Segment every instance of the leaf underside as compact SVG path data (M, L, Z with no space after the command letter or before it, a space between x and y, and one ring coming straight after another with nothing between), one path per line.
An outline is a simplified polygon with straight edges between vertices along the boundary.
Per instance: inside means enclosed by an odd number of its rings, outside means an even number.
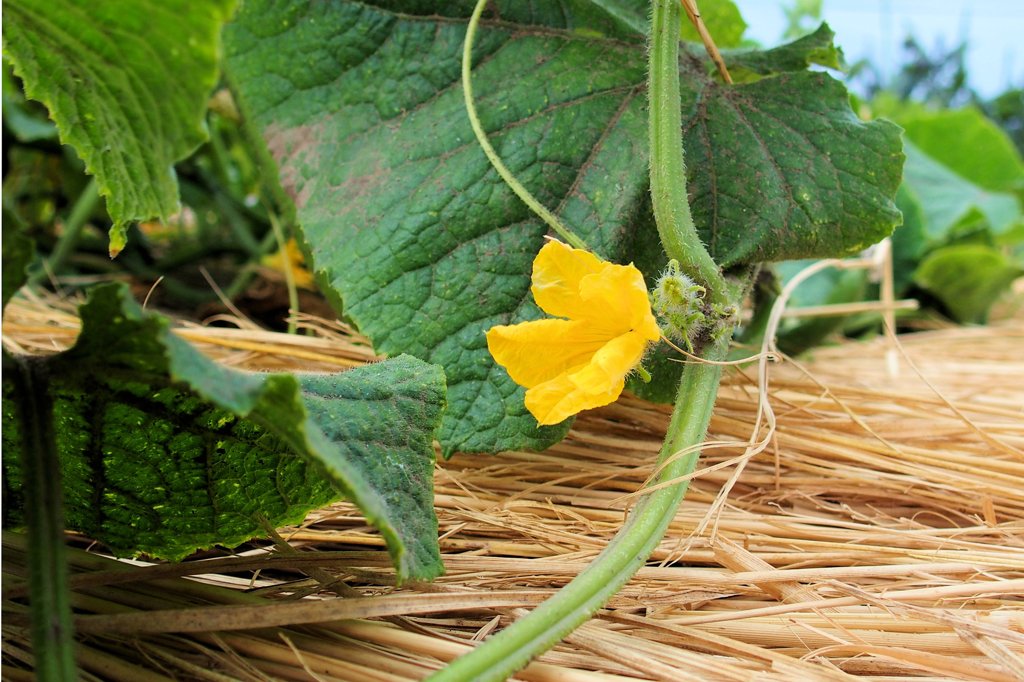
M442 571L436 540L437 521L432 507L433 439L445 401L442 370L407 355L336 375L272 375L241 372L217 365L170 332L167 319L143 312L120 285L96 289L82 310L83 331L72 350L41 360L49 379L55 433L62 470L67 526L102 542L119 554L144 553L173 560L214 544L233 546L278 526L298 522L310 511L344 495L355 503L384 536L400 578L432 578ZM4 382L4 525L18 524L22 483L17 454L21 446L16 401L9 382Z
M500 180L476 144L463 107L459 68L469 2L446 6L444 19L434 15L434 2L318 3L292 0L269 8L248 3L225 33L228 75L249 121L262 135L293 198L318 277L344 301L344 313L385 353L407 352L447 368L450 404L440 434L444 453L545 447L563 437L569 425L540 428L523 407L523 393L489 357L483 335L487 327L540 317L529 293L530 266L548 231ZM824 73L786 72L730 88L716 81L697 47L681 58L683 130L694 218L715 259L726 268L768 260L840 255L857 250L890 233L899 216L891 201L899 181L902 154L897 128L884 122L862 123L851 113L844 88ZM496 3L498 19L485 19L475 45L473 77L482 124L500 156L525 186L608 260L644 262L649 284L662 264L649 209L644 43L634 14L572 12L584 5L614 10L620 3ZM786 67L770 55L761 58L762 71Z
M904 183L919 198L924 213L928 240L934 244L939 244L946 240L960 223L972 213L979 213L987 223L993 235L1000 235L1010 230L1021 221L1022 211L1020 202L1012 193L987 190L971 182L923 152L907 140L906 147L907 160Z
M941 300L952 317L961 323L974 324L983 324L987 321L989 309L1014 280L1024 275L1024 268L997 249L984 244L959 244L938 249L930 253L921 263L914 276L915 282Z
M173 164L189 155L206 137L204 118L207 98L217 79L220 27L231 15L236 0L209 0L200 3L178 0L5 0L4 5L4 51L24 83L26 94L46 105L59 130L61 141L74 147L96 179L114 224L112 249L116 252L124 222L171 215L178 207L178 190Z

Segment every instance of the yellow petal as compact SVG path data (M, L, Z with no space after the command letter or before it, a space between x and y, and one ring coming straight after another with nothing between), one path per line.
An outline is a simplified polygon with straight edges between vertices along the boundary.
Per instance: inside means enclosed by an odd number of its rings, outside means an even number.
M303 255L295 239L291 238L286 242L285 247L270 255L264 256L261 260L261 264L283 273L288 267L292 270L295 286L311 290L315 288L313 275L305 268Z
M610 341L597 352L586 366L570 374L570 378L574 384L587 393L604 394L618 386L618 392L621 392L623 379L641 360L647 344L646 340L637 332L629 332Z
M602 406L614 402L624 388L624 381L618 386L602 394L587 393L571 381L568 375L563 374L550 381L546 382L528 390L525 397L525 405L540 425L550 425L559 423L583 410Z
M652 341L660 338L660 330L652 313L647 289L641 272L632 265L606 264L600 272L582 278L579 285L581 298L586 315L582 319L588 319L607 331L611 337L633 330L638 332L646 339Z
M651 311L647 290L642 274L634 265L619 265L603 261L587 251L573 248L561 242L550 239L539 252L534 262L532 293L538 305L548 314L575 319L586 319L594 321L612 337L630 330L637 331L652 342L660 337L660 330Z
M660 330L652 313L643 276L632 264L625 266L604 262L588 252L572 248L560 242L550 241L540 251L534 262L532 291L539 306L550 314L570 318L566 320L543 320L493 328L487 332L488 347L495 360L507 369L515 382L528 388L525 405L541 424L555 424L582 410L609 404L615 400L624 388L625 377L641 359L648 342L659 339Z
M550 380L561 374L584 366L607 343L607 336L595 335L593 328L585 323L565 320L546 319L490 328L486 335L489 351L497 363L505 367L512 379L518 384L529 388Z
M597 352L587 364L577 370L561 374L526 391L525 405L541 425L556 424L583 410L599 407L614 402L623 390L626 376L640 360L646 347L646 341L639 333L629 332L610 341Z
M585 314L584 304L580 297L580 282L584 277L601 272L606 263L587 251L573 248L557 240L549 240L538 253L534 261L531 290L538 306L549 314L562 317L577 318Z

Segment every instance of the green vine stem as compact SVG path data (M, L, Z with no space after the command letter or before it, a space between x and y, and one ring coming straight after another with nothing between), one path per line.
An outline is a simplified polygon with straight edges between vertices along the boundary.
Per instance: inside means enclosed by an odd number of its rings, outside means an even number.
M28 542L28 556L31 626L36 678L48 682L78 679L75 662L68 573L64 541L63 508L60 471L52 417L52 406L42 365L30 359L12 360L5 358L5 369L14 377L18 415L23 438L22 461Z
M53 251L45 266L30 274L29 283L34 285L40 283L49 276L56 276L77 245L83 229L100 200L98 184L95 178L91 178L85 188L76 200Z
M545 207L527 190L504 164L490 143L479 119L474 101L471 72L472 66L472 49L480 19L488 0L478 0L468 23L462 58L462 79L465 107L471 126L479 144L490 162L510 189L539 217L553 230L569 244L575 248L592 251L581 238L561 223L559 219Z
M595 560L565 587L529 614L484 641L481 645L428 678L434 682L501 681L518 671L585 622L630 580L660 543L687 490L713 410L722 371L720 361L726 356L731 334L724 330L704 350L702 358L685 366L670 425L658 459L657 476L648 484L652 491L644 495L631 512L624 525ZM680 17L678 0L654 0L650 60L650 102L651 186L658 229L667 255L677 260L685 272L706 288L709 302L725 305L730 301L730 291L720 271L702 243L694 225L687 200L681 129L678 60ZM517 183L487 143L476 115L469 86L469 58L472 40L486 0L479 0L469 25L463 61L463 75L467 109L481 145L503 178L516 190ZM543 208L519 196L544 218Z
M678 0L654 0L651 30L651 45L649 57L649 135L651 159L650 175L653 209L661 241L668 257L678 261L683 271L706 289L708 303L723 305L730 303L729 290L718 266L707 251L696 230L687 199L686 175L681 137L682 126L680 104L679 67L680 4Z
M688 475L694 470L700 454L695 448L682 458L674 455L703 442L710 419L722 371L722 365L694 361L685 367L669 429L658 460L660 475L651 482L652 486L675 480L682 481L662 488L640 499L624 525L595 560L565 587L529 614L486 640L475 649L428 678L433 682L502 681L528 664L530 660L551 648L588 619L627 583L661 541L689 485ZM728 343L726 338L707 352L706 358L717 361L724 358Z

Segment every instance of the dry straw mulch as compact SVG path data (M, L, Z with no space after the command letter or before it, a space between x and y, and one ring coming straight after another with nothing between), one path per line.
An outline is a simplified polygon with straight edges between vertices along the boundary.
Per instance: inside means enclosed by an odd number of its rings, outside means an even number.
M752 370L731 371L720 393L708 440L726 443L706 450L688 497L648 566L588 624L515 678L530 681L692 680L947 679L1004 681L1024 677L1024 320L988 328L943 330L901 337L901 352L885 340L820 350L809 360L772 367L770 398L779 423L767 449L749 461L719 512L708 514L750 436L758 398ZM613 535L647 475L667 424L667 409L629 398L581 417L567 440L545 452L456 457L437 466L434 486L447 574L432 584L397 587L379 536L345 502L311 514L301 527L280 529L278 542L177 565L130 566L81 549L73 551L81 665L87 679L340 680L389 682L420 679L551 594L578 573ZM181 333L224 362L249 368L334 370L373 358L368 348L341 326L306 318L312 337L243 330L184 327ZM7 308L4 343L33 353L64 347L75 337L76 317L51 301L20 299ZM3 677L29 680L30 649L22 631L4 626ZM4 537L4 589L17 589L24 564L20 537Z

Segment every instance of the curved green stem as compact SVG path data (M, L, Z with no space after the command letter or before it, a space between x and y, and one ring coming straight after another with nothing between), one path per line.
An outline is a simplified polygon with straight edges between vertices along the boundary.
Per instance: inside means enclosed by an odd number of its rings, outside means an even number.
M651 155L650 173L653 208L661 241L668 257L679 262L683 271L706 289L709 302L725 305L730 301L729 290L718 266L707 251L695 227L687 199L686 175L681 137L679 66L680 4L678 0L654 0L651 30L651 44L649 62L649 131Z
M51 274L55 277L77 245L83 229L99 201L99 196L98 184L95 178L91 179L77 199L66 222L62 233L44 267L32 273L29 278L29 283L38 284Z
M661 541L689 484L689 479L659 489L641 498L630 514L626 523L595 560L569 584L529 614L486 640L478 647L428 678L432 682L479 682L503 680L552 647L593 615L631 578ZM685 367L668 433L659 457L659 465L666 464L651 486L685 477L693 472L700 452L695 449L682 457L674 457L675 453L702 443L713 409L722 370L722 366L696 362ZM724 357L728 342L726 338L706 354L709 359L718 360Z
M562 224L560 220L537 200L519 181L505 165L491 145L481 124L475 106L472 85L471 69L472 65L472 49L482 13L488 0L478 0L476 6L468 24L463 50L462 63L462 78L465 106L471 126L479 144L490 162L510 189L538 216L570 245L578 249L591 250L581 238Z

